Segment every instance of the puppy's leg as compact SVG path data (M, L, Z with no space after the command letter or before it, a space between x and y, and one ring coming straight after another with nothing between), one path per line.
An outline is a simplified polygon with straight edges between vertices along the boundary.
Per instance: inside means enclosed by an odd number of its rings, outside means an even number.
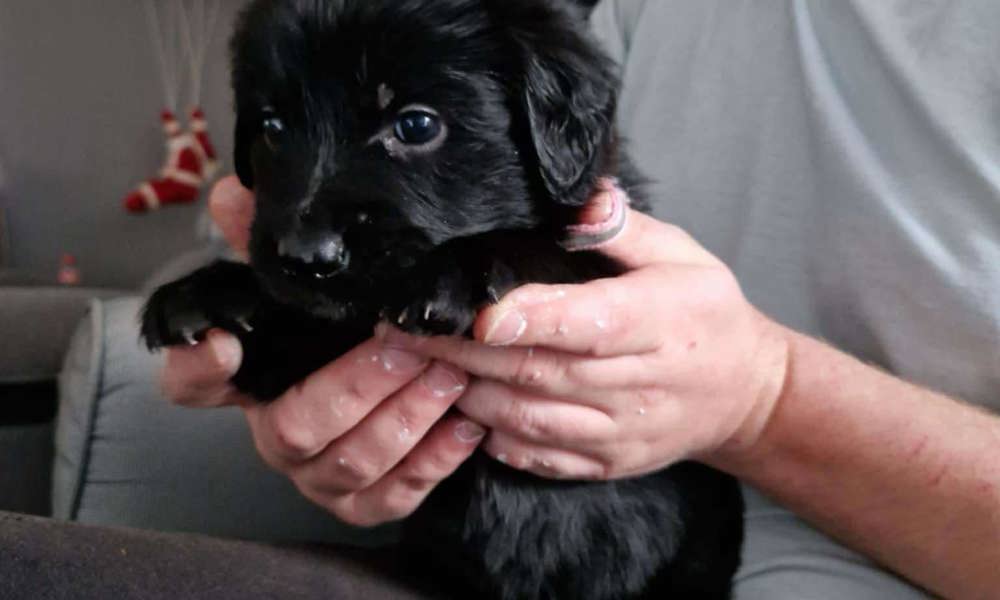
M393 299L383 310L383 316L391 323L410 333L428 335L458 335L469 332L479 310L490 303L495 303L513 288L530 283L576 283L620 274L623 270L613 260L597 252L570 253L554 242L551 236L533 232L496 232L454 241L439 248L403 279L395 283L391 295Z
M141 335L149 350L157 350L167 346L189 344L194 345L200 341L206 331L212 328L220 328L238 335L254 330L251 320L263 300L264 295L250 266L231 262L219 261L175 282L163 286L154 292L143 309Z
M426 262L404 281L399 282L390 302L382 311L384 319L405 331L420 335L460 335L470 330L476 317L477 312L490 297L489 284L491 267L477 255L467 254L440 255L444 252Z
M243 363L232 381L238 389L263 401L275 398L296 383L345 352L371 334L372 319L360 319L351 323L339 323L323 320L277 302L263 289L250 266L230 262L217 262L177 281L159 288L148 301L142 315L141 336L151 351L174 345L197 344L208 329L219 328L238 336L243 348Z

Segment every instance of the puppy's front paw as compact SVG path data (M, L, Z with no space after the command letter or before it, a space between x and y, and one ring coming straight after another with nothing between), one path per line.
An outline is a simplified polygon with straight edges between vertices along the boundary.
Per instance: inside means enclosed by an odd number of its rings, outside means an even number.
M401 294L402 300L382 310L385 320L406 332L419 335L461 335L470 330L477 315L477 305L458 274L439 277L427 282L425 286L417 286L407 293Z
M218 262L177 281L163 286L155 291L144 307L141 318L141 337L151 351L174 345L196 345L210 328L221 328L241 336L254 330L251 321L260 297L260 292L250 267L234 263Z

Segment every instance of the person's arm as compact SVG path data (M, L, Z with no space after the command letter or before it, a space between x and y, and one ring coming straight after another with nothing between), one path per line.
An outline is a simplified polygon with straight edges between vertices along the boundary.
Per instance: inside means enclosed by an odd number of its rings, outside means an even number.
M995 598L1000 588L1000 420L982 410L906 383L807 337L789 331L790 359L785 389L766 428L752 449L709 457L709 462L748 481L840 540L946 598Z
M619 235L601 249L633 269L623 277L575 286L526 286L484 311L476 325L477 342L449 338L419 339L385 327L379 333L383 342L455 364L479 378L457 404L472 419L491 428L484 450L511 465L550 478L607 479L647 473L682 459L698 459L746 479L842 541L870 555L903 576L947 598L993 598L1000 587L1000 418L904 382L765 318L746 301L728 269L680 230L633 212ZM595 201L615 204L614 192ZM615 214L592 206L589 215Z

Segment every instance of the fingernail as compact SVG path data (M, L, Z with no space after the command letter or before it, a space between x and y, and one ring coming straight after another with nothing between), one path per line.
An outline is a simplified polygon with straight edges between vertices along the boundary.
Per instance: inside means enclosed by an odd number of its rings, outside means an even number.
M583 211L580 217L580 223L567 228L566 235L560 244L569 251L591 250L606 244L615 238L624 230L628 215L628 201L624 191L611 184L601 187L602 191Z
M527 322L525 316L519 311L515 309L503 314L496 320L488 331L485 337L485 341L488 345L497 346L508 346L518 341L523 335L527 328Z
M390 372L403 370L403 371L416 369L425 363L427 359L421 356L402 350L395 348L385 348L380 355L382 365L385 371Z
M233 336L217 331L210 331L206 337L209 347L214 355L216 362L228 372L235 372L239 369L242 358L242 348L240 342Z
M464 443L476 443L482 440L486 434L486 430L477 424L470 421L463 421L455 428L455 435L457 439Z
M600 225L609 223L612 219L614 215L615 203L613 197L613 192L602 193L592 202L582 210L579 219L579 225Z
M442 398L454 395L465 390L465 384L450 368L438 363L436 364L423 375L423 380L424 384L432 393L435 397Z

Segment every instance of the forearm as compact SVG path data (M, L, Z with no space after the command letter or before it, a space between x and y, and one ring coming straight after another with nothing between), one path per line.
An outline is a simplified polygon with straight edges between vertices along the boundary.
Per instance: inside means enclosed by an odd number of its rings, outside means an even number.
M714 464L743 478L836 537L919 584L950 598L988 598L1000 584L1000 420L978 409L900 381L816 341L790 332L790 363L785 388L753 450L714 459Z

